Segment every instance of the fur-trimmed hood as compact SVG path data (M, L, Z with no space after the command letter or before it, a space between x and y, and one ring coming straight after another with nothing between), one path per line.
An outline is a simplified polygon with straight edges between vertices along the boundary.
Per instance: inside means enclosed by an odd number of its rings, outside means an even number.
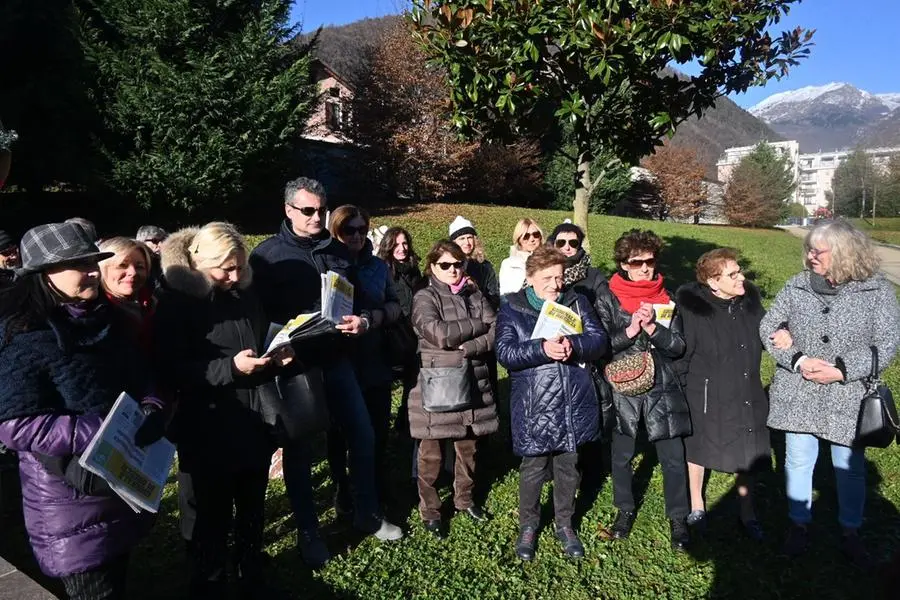
M213 285L207 276L193 266L191 259L191 247L196 236L201 229L197 227L189 227L178 231L172 234L162 243L160 255L161 267L166 287L199 298L208 296L213 291ZM252 278L252 273L248 264L243 271L237 287L242 290L250 285Z
M676 294L676 302L680 310L690 312L702 317L710 317L716 309L713 303L718 302L725 306L727 302L719 299L712 295L709 289L697 282L691 282L680 287ZM759 314L763 311L759 289L749 281L744 282L745 292L744 296L733 298L733 304L739 305L750 314Z

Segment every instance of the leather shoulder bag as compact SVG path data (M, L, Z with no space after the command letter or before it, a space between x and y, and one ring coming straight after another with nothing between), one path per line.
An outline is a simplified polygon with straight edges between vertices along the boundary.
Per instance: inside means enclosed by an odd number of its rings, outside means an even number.
M865 382L866 392L861 403L857 429L857 436L853 446L860 447L869 447L886 448L899 439L900 431L900 421L891 391L878 377L879 356L877 348L872 345L872 367L871 372Z

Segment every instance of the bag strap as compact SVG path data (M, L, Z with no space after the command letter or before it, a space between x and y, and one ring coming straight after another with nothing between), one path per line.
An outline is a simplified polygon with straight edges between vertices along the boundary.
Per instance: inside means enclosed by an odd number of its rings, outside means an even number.
M870 374L869 379L873 382L877 381L878 377L879 358L877 346L872 345L870 348L872 356L872 365Z

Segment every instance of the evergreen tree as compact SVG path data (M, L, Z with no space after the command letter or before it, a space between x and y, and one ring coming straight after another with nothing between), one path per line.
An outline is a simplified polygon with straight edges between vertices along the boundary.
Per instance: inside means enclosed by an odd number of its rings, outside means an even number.
M743 158L733 171L725 192L724 202L725 214L730 223L741 226L758 227L772 227L789 214L789 204L796 185L790 158L777 152L773 146L763 142L757 145L752 152Z
M875 200L876 216L896 216L896 212L893 208L890 180L884 170L876 166L869 155L863 149L856 149L836 168L832 181L836 214L848 217L872 217L873 202Z
M221 210L276 177L281 179L304 125L315 94L309 79L309 47L285 43L293 32L288 23L291 0L75 0L80 14L83 52L93 69L91 91L104 126L96 140L105 162L100 174L104 184L118 195L134 198L145 208L166 206L189 211L205 206Z

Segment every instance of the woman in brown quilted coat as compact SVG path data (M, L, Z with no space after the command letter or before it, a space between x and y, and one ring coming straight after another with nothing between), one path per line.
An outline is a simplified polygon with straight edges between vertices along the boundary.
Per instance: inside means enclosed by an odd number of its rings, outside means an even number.
M471 402L465 409L449 412L430 412L423 407L422 377L409 395L409 419L411 436L419 441L417 482L420 501L420 513L426 530L440 538L445 536L440 514L441 502L435 484L440 472L442 440L453 439L456 456L454 474L454 506L479 523L489 518L486 512L474 503L473 496L477 438L496 432L499 424L486 361L493 352L496 314L486 298L464 272L465 256L458 246L449 240L436 242L427 256L424 272L429 278L428 286L416 293L413 299L412 322L418 336L422 368L460 366L464 360L469 362L473 381Z

